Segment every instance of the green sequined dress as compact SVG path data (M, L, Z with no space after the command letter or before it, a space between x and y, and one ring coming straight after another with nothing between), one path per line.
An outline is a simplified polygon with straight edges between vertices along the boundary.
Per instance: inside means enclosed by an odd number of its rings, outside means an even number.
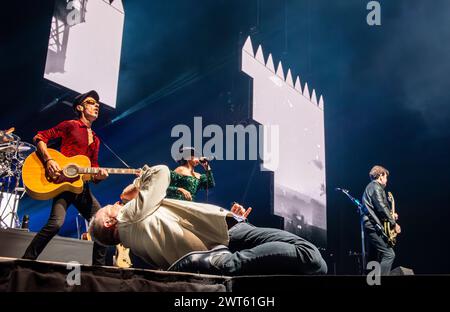
M174 171L170 171L171 179L170 185L167 190L167 194L166 197L176 199L182 200L186 200L182 193L177 188L183 188L190 192L192 196L192 200L195 201L195 196L200 189L204 189L206 190L214 187L215 183L212 171L208 171L206 174L202 174L198 180L196 177L190 176L181 175Z

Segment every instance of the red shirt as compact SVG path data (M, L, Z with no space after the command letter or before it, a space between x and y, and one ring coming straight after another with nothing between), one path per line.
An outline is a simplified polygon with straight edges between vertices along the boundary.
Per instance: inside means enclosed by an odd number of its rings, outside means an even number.
M67 120L60 123L54 127L47 130L39 131L33 139L35 143L42 141L47 144L49 140L60 138L62 139L61 146L61 153L67 157L71 157L77 155L85 155L90 159L92 167L99 167L98 160L98 156L100 140L92 130L93 142L88 146L88 135L87 126L80 120Z

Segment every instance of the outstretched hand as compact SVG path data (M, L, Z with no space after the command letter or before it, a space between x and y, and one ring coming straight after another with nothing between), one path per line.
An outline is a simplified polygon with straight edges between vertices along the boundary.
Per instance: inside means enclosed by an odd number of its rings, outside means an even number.
M251 207L250 207L246 209L241 205L235 202L231 208L231 212L235 213L237 215L241 216L245 218L247 218L250 213L251 213L252 209Z

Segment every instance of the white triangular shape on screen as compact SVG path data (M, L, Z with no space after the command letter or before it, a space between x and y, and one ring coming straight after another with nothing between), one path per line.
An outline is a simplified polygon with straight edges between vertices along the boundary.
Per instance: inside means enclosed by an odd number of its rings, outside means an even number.
M324 100L322 95L321 94L318 105L319 108L323 109L324 105Z
M303 90L303 94L309 101L310 99L310 95L308 87L308 83L305 83L304 92Z
M255 58L255 59L263 64L265 64L263 53L261 45L259 45L259 46L256 53Z
M272 54L269 54L268 59L266 64L266 68L267 68L274 73L275 73L275 69L273 61Z
M285 79L284 74L284 73L281 61L280 61L277 68L276 75L284 80Z
M243 47L243 50L247 53L251 55L253 58L254 56L254 55L251 39L249 35Z
M286 82L289 86L294 87L292 76L291 71L289 68L287 74L286 78Z
M316 105L318 104L317 102L317 98L316 94L315 89L313 89L311 97L311 102Z
M298 75L295 82L295 89L301 93L303 93L301 87L300 79Z

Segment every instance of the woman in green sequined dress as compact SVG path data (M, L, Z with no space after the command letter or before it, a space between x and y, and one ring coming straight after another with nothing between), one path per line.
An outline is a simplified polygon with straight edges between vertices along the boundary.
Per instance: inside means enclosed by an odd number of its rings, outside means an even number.
M198 191L202 189L207 190L215 186L215 182L211 168L206 158L197 156L193 148L185 148L179 152L186 153L190 153L190 157L185 157L179 161L180 165L175 170L171 171L171 181L167 191L167 198L170 198L182 200L194 201ZM204 168L206 173L202 174L195 171L195 167L200 165Z

